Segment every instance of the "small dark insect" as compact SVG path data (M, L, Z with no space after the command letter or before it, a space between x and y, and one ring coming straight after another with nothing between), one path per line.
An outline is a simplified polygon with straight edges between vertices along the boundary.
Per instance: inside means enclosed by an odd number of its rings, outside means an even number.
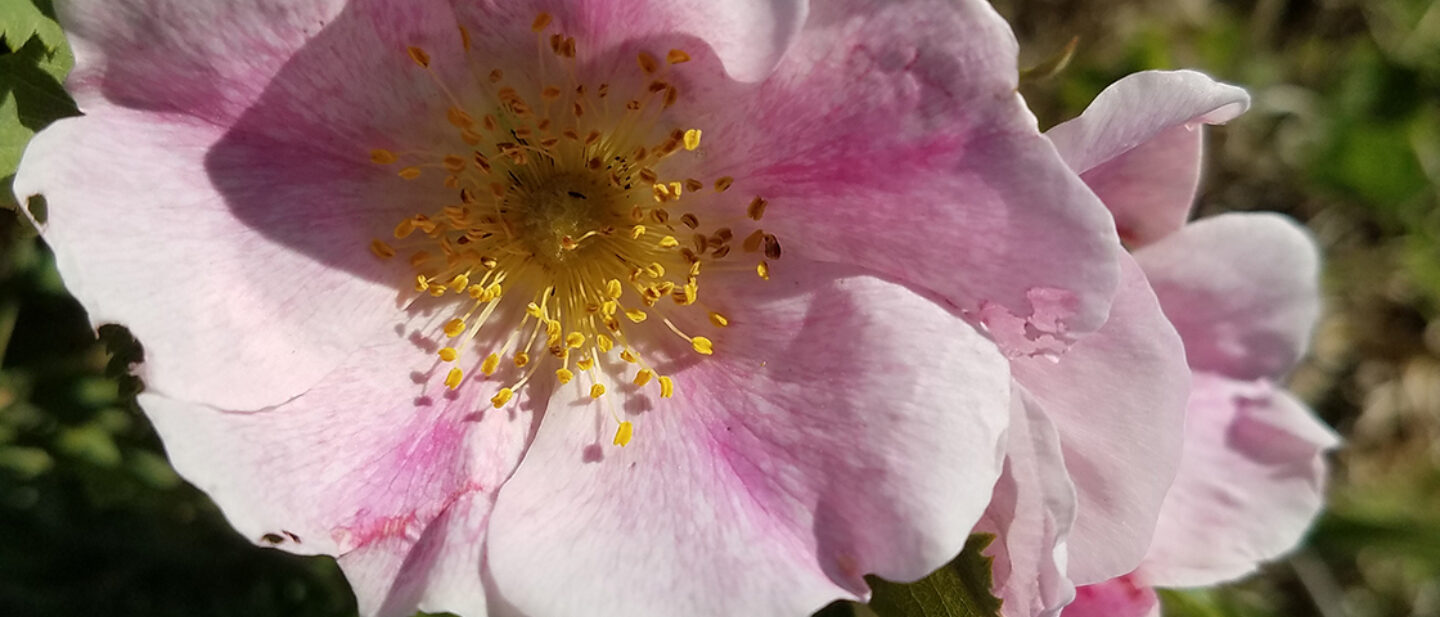
M585 195L579 192L573 191L568 191L568 195L573 198L578 199L588 199Z
M279 544L284 542L285 538L279 534L273 533L266 533L260 538L263 541L270 544Z

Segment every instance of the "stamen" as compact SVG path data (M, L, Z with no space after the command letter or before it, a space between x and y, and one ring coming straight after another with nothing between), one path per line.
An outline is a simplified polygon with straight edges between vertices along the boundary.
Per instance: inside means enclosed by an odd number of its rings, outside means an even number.
M619 424L617 431L613 440L613 444L622 447L626 446L631 440L633 436L633 423L626 421Z
M391 229L394 240L373 238L368 248L377 258L390 259L402 250L408 257L416 290L455 307L438 329L447 339L435 353L447 366L445 385L454 390L465 382L465 369L493 377L507 357L524 373L490 398L496 409L508 403L543 365L566 385L581 372L589 373L589 397L599 400L619 376L604 370L606 356L615 351L623 362L637 365L632 382L638 388L658 380L661 399L674 396L674 378L660 375L640 356L658 320L703 356L715 353L711 338L685 335L666 315L668 297L677 307L700 306L699 281L706 262L726 257L735 244L762 258L756 272L768 279L768 262L781 256L778 238L750 227L741 243L729 227L706 227L712 220L732 218L694 197L708 186L697 177L675 177L668 157L699 151L702 129L675 125L668 109L680 103L680 88L664 71L692 60L687 51L671 48L661 61L649 52L636 52L642 77L631 92L610 92L612 82L582 82L578 71L576 38L554 30L554 17L541 11L530 24L538 50L536 71L524 66L525 79L508 81L501 67L476 67L483 99L459 100L432 68L432 57L421 47L406 47L411 60L429 72L437 92L448 99L437 125L450 133L451 141L431 151L372 149L365 151L374 165L400 164L391 170L406 181L432 177L450 192L451 203L435 204L435 210L408 214ZM477 366L456 367L480 332L492 315L514 314L520 323L505 324ZM634 426L617 418L616 446L629 443ZM757 196L745 211L750 220L761 220L766 202ZM712 327L729 327L730 319L703 307ZM736 179L727 175L712 181L716 192L728 191ZM468 61L472 39L462 26L459 33ZM502 296L502 285L524 295L511 301Z

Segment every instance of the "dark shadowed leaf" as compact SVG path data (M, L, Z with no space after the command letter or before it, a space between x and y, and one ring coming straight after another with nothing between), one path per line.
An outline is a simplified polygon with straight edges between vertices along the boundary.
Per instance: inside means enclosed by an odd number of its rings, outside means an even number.
M869 606L879 617L998 617L1002 601L992 595L992 558L981 554L994 539L992 534L971 535L960 555L950 563L921 580L906 584L889 582L873 577L868 578L874 593Z

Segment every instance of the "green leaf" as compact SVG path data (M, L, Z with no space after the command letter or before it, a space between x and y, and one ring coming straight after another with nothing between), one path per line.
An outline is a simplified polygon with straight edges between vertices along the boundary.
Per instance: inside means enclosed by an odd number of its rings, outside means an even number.
M73 65L73 56L62 40L59 48L50 49L40 36L34 36L16 52L0 55L0 180L0 207L15 207L11 188L14 174L26 145L35 133L57 119L78 114L77 108L60 83ZM1 4L15 0L0 0Z
M65 45L63 32L53 17L54 13L51 0L0 0L0 35L9 50L14 51L19 49L33 37L39 38L48 49L55 50Z
M970 537L961 553L955 560L919 581L906 584L889 582L873 577L867 577L874 592L869 607L880 617L998 617L1002 601L992 595L992 558L982 553L996 537L990 534L977 534Z

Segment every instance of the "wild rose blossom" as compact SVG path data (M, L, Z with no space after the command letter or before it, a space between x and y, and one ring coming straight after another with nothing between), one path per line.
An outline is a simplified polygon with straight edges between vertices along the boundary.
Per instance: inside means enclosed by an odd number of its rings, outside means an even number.
M1183 454L1174 484L1165 496L1151 542L1135 569L1101 581L1066 567L1068 503L1058 491L1033 482L1029 494L1060 495L1059 515L1044 519L1045 508L1035 507L1013 524L1020 529L1002 557L1021 566L999 588L1012 602L1006 616L1053 615L1075 594L1065 616L1138 617L1160 612L1152 586L1188 587L1215 584L1241 576L1294 547L1321 506L1325 474L1323 452L1336 444L1336 437L1292 395L1276 385L1301 358L1318 313L1318 254L1312 239L1294 223L1271 214L1225 214L1186 225L1199 180L1204 124L1223 123L1243 113L1250 103L1246 92L1191 71L1151 72L1130 75L1106 89L1081 116L1047 131L1064 158L1107 204L1139 270L1160 306L1183 340L1193 382L1185 416ZM1102 333L1123 316L1123 291ZM1067 555L1079 559L1072 532ZM1084 360L1066 355L1060 365Z
M55 123L29 146L15 184L18 196L45 195L50 216L40 224L66 283L96 323L124 323L146 347L141 400L178 471L212 496L241 534L300 554L337 554L365 615L437 611L547 615L804 615L835 598L865 598L864 572L902 580L923 576L958 552L999 478L1011 403L1010 359L1054 353L1104 323L1118 281L1115 232L1099 202L1058 156L1016 94L1015 42L1005 23L981 0L831 1L809 5L801 0L532 2L345 0L76 0L60 7L78 59L68 85L86 116Z

